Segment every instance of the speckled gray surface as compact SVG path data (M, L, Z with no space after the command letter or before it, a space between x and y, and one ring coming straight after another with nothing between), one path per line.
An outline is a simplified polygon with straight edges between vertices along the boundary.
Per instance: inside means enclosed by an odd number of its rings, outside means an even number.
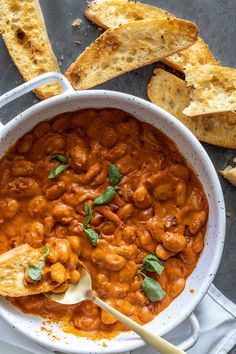
M180 17L195 21L201 29L201 35L209 45L214 55L226 66L236 67L236 48L235 44L236 32L236 24L235 20L236 10L236 0L165 0L146 0L146 3L162 7ZM83 17L83 12L87 1L81 0L40 0L52 45L61 67L62 72L67 69L68 65L83 51L86 46L98 36L101 32ZM236 255L236 189L220 177L225 197L226 209L231 216L227 219L227 228L225 249L219 270L214 281L215 285L229 298L236 303L235 281ZM155 66L154 64L135 71L128 73L99 86L101 88L115 90L129 93L146 99L146 87ZM0 87L0 94L4 93L23 82L10 58L1 39L0 44L0 70L1 74ZM31 93L0 110L0 120L5 123L21 111L36 102L35 96ZM233 157L236 156L236 151L216 147L204 144L205 148L211 157L217 171L232 162ZM81 27L72 27L72 21L78 17L82 19ZM74 44L75 40L81 40L81 45ZM236 354L236 348L231 352Z

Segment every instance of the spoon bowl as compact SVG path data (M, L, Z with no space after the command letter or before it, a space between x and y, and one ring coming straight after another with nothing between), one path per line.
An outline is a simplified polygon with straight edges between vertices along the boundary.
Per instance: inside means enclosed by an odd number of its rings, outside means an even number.
M84 265L81 272L81 276L78 284L75 285L71 284L70 285L66 292L62 293L45 293L44 295L54 301L62 304L71 305L81 302L88 299L88 292L92 290L92 285L91 278L89 272L85 269Z
M93 294L92 289L92 283L90 275L85 266L81 264L83 268L82 268L80 281L75 285L71 284L66 292L59 294L49 293L45 293L45 296L54 301L63 304L71 305L87 300L93 301L97 305L112 315L125 325L131 329L141 337L148 343L156 349L161 353L166 354L180 354L185 352L158 336L149 331L131 319L115 309L103 301Z

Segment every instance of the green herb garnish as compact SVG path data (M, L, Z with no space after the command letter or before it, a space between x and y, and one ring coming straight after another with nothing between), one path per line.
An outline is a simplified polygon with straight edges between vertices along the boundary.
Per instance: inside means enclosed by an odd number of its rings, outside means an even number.
M48 256L49 252L49 248L50 247L46 246L44 248L44 254L40 257L40 261L39 261L38 265L29 265L28 268L28 274L30 278L34 281L39 281L41 279L41 275L44 265L44 261L47 256Z
M83 228L83 229L85 233L88 237L90 241L90 243L93 244L91 245L95 247L97 242L99 238L99 234L97 232L90 228Z
M42 257L41 258L43 257L44 258L39 260L44 260L49 254L50 249L49 248L46 244L44 248L44 253Z
M115 196L116 192L116 189L119 189L118 184L121 180L122 176L118 169L115 165L110 165L109 168L108 173L109 181L111 185L107 187L103 193L98 197L94 200L93 205L95 206L100 205L104 205L108 204L112 201ZM97 240L99 239L99 235L95 230L91 229L89 224L91 220L92 216L92 210L89 204L85 204L85 219L83 223L83 230L88 237L90 241L90 243L94 246L96 246Z
M64 164L67 164L68 162L68 157L62 154L54 154L53 156L52 154L50 158L53 159L57 160Z
M159 259L155 254L148 254L143 260L143 269L144 269L150 272L155 272L159 275L162 274L162 273L164 269L164 265L163 267L164 262Z
M99 234L95 231L92 229L91 229L89 224L92 218L92 210L89 204L87 202L85 205L85 218L83 224L83 230L89 239L91 244L95 247L98 239L99 239Z
M111 185L112 186L108 186L104 192L98 197L94 200L93 204L96 206L97 205L104 205L108 204L112 201L115 196L117 188L118 189L119 189L118 184L122 178L122 176L119 170L116 166L111 164L109 167L108 173L109 181Z
M150 272L155 272L159 275L163 273L164 267L164 262L159 259L156 255L151 253L152 254L147 255L143 260L143 264L142 268L138 270L137 274L141 274L145 277L144 278L141 284L142 287L149 300L153 302L154 301L160 301L165 297L166 293L162 288L159 282L148 276L141 271L146 270Z
M51 156L51 159L54 159L59 161L61 163L57 166L49 173L48 178L51 179L55 178L58 174L62 173L68 166L67 164L68 162L68 157L64 155L60 154L55 154Z
M86 203L85 206L85 218L83 223L83 227L86 228L90 227L89 226L89 224L92 218L92 210L89 204Z
M43 262L39 262L37 266L29 265L28 270L28 274L33 281L39 281L41 278L41 272L43 268Z
M110 187L107 187L103 194L102 194L94 200L93 204L96 206L97 205L102 205L109 204L113 199L116 193L115 188L112 186L108 186Z
M117 186L121 180L122 179L122 175L119 170L115 165L111 164L109 167L108 173L109 181L111 185L111 186L116 187L117 187Z
M143 281L142 281L141 285L144 291L148 298L151 302L160 301L165 297L166 293L162 288L159 282L150 277L146 276L145 274L141 273L144 277Z

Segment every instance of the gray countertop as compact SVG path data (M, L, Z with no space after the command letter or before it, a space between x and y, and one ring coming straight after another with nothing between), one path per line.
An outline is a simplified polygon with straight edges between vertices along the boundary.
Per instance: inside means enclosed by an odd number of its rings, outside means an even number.
M235 20L236 10L236 0L158 0L145 0L146 3L163 8L181 18L192 20L199 25L202 37L209 45L214 55L225 66L236 67L236 47L235 43L236 33L236 24ZM50 39L63 73L69 65L101 32L82 16L87 2L83 0L40 0ZM225 247L222 260L217 274L213 283L230 299L236 303L236 292L233 284L235 280L236 258L236 189L220 176L221 183L225 197L226 209L230 217L227 217L227 227ZM154 64L125 74L98 87L101 88L121 91L141 97L146 98L146 88L156 64ZM9 56L2 40L0 40L0 71L1 75L0 86L0 95L23 82ZM236 156L236 151L203 144L211 158L217 171L232 163L232 159ZM5 107L0 112L0 120L4 123L8 122L12 117L37 101L33 94L29 94L24 97ZM72 27L73 20L79 17L82 21L81 27ZM75 44L76 39L81 41L81 45ZM236 353L236 349L231 352Z

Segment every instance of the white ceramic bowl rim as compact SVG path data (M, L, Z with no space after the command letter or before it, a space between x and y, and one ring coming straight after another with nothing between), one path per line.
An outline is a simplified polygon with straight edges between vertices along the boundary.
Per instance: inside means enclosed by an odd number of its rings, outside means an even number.
M9 145L9 139L14 142L28 130L32 129L38 122L43 120L46 111L54 110L60 112L73 111L75 106L83 108L83 104L88 108L112 107L122 109L126 111L125 107L132 107L133 113L136 117L142 113L156 118L156 123L147 118L148 122L153 125L155 124L166 125L166 130L171 129L176 134L183 137L184 143L189 149L195 152L196 163L200 162L208 179L212 194L207 195L208 201L212 201L215 225L210 225L207 232L211 235L211 227L218 233L214 236L215 248L210 255L211 259L208 268L202 276L203 277L191 300L186 303L186 306L180 308L181 313L176 312L169 318L169 322L165 324L164 329L158 327L157 332L160 335L166 334L188 317L205 294L212 282L219 265L223 249L225 230L225 211L223 195L217 174L211 161L203 147L196 138L181 122L159 107L140 98L130 95L113 91L102 90L79 91L70 91L37 104L17 116L0 130L0 142L4 153ZM72 346L58 342L52 342L48 339L42 338L37 334L22 327L20 323L16 323L15 318L16 315L14 309L9 309L9 306L3 298L1 302L0 314L3 318L23 334L46 346L57 350L74 353L94 353L95 351L91 350L89 342L86 348L79 347L75 348ZM97 353L114 353L136 349L145 343L133 333L121 335L121 339L115 340L114 344L107 348L101 346L96 349ZM188 291L192 285L191 280L192 275L188 278L189 284ZM33 120L29 120L32 115L39 118ZM51 113L50 119L59 113ZM206 242L205 248L209 250L208 243ZM13 137L11 138L12 132L16 130ZM148 326L153 329L152 322ZM201 175L203 171L196 171ZM182 147L177 144L180 151ZM175 301L175 305L181 295ZM30 320L35 319L31 315ZM185 294L187 298L191 295ZM21 125L26 127L22 129ZM173 302L167 309L172 306ZM194 283L198 279L194 279Z

